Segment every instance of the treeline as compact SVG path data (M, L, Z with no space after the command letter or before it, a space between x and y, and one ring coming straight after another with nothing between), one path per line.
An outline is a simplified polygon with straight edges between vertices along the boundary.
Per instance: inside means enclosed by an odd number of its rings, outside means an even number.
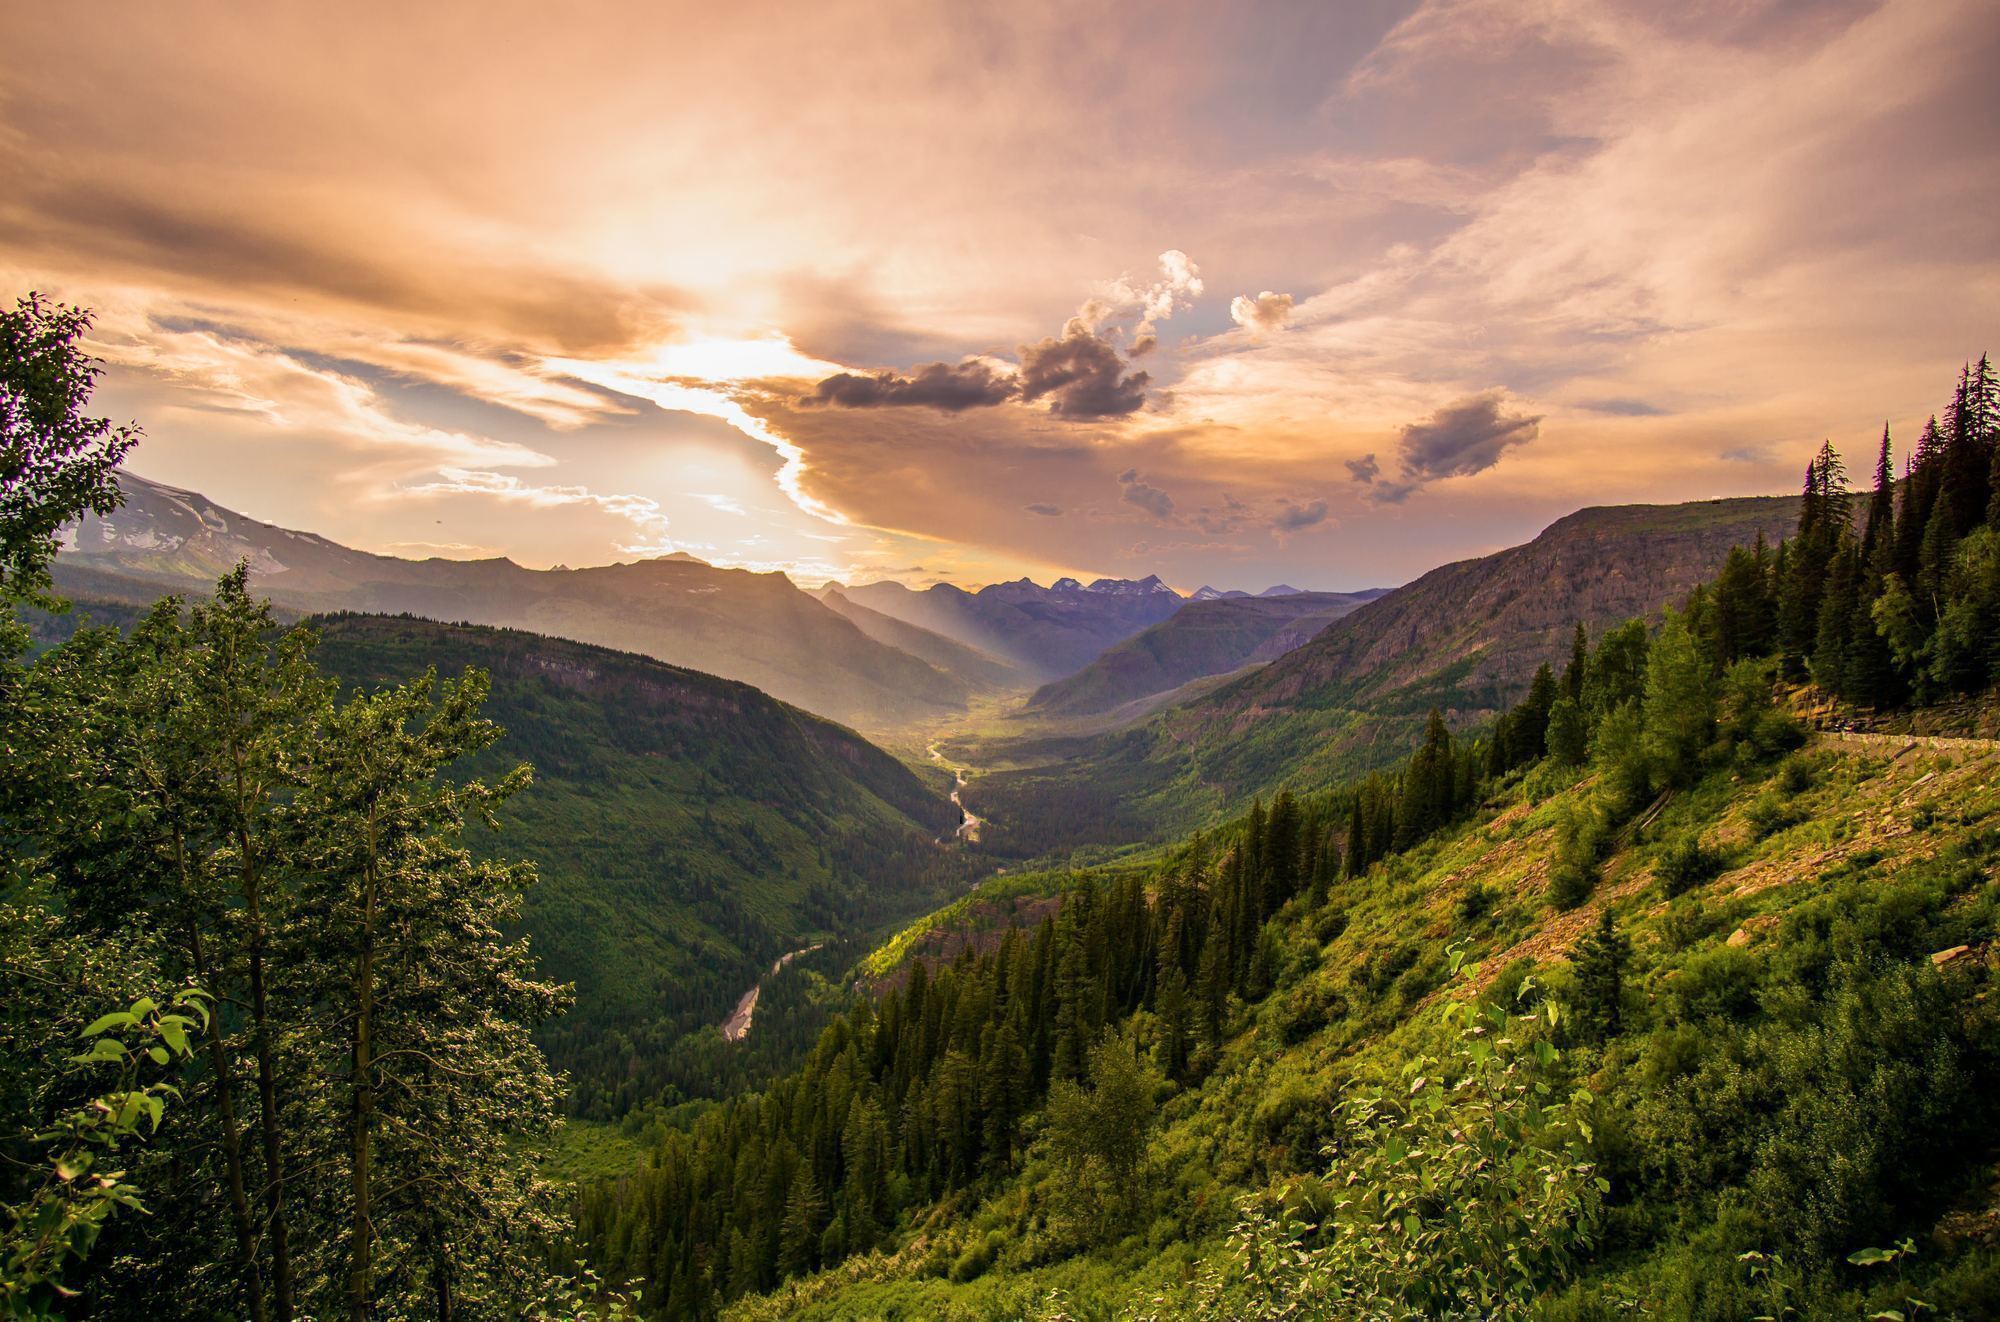
M1986 356L1964 370L1942 420L1928 419L1900 478L1895 477L1890 433L1883 431L1871 495L1856 518L1842 461L1829 443L1807 472L1799 530L1768 566L1734 557L1716 587L1718 627L1733 650L1752 655L1776 644L1788 672L1848 701L1878 709L1980 692L2000 678L2000 385Z

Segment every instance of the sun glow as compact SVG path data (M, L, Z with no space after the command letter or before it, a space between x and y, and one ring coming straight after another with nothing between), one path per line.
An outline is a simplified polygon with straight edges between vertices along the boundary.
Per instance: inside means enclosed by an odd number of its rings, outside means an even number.
M772 449L784 460L775 478L779 488L798 509L827 522L848 527L850 518L802 489L807 466L803 449L745 409L730 388L746 382L776 379L808 381L842 370L836 365L803 355L782 334L745 338L716 337L668 342L637 359L613 362L561 358L544 360L548 369L666 409L716 418Z

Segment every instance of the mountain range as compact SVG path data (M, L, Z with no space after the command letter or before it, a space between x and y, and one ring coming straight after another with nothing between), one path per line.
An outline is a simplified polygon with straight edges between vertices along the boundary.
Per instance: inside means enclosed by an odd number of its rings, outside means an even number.
M285 529L220 506L202 495L126 473L119 476L125 504L110 517L89 516L67 533L60 567L71 582L89 578L93 600L141 602L163 590L202 591L240 560L249 564L255 589L294 613L345 611L402 614L519 629L624 650L752 684L779 699L880 736L962 713L978 695L1017 692L1078 672L1124 640L1173 616L1188 601L1154 575L1138 580L1062 578L1045 588L1026 578L969 591L944 583L919 592L893 581L801 591L786 575L716 567L685 553L595 568L534 570L506 560L406 559L358 551L314 534ZM1313 597L1280 584L1252 600Z
M1086 585L1075 578L1062 578L1045 588L1026 578L987 586L973 593L947 582L919 591L891 579L842 589L848 599L881 614L927 630L1007 661L1038 683L1079 671L1118 642L1176 613L1186 600L1155 576L1139 580L1101 578Z
M1565 655L1576 622L1591 632L1663 608L1715 573L1732 547L1787 536L1797 523L1797 497L1758 497L1664 505L1598 506L1561 518L1530 542L1480 558L1448 564L1356 608L1268 664L1099 734L1067 738L1040 732L988 748L984 754L1006 768L975 779L967 797L974 810L995 823L992 844L1025 857L1078 844L1148 838L1169 823L1208 819L1283 787L1331 784L1406 756L1431 707L1440 708L1453 730L1475 726L1519 698L1539 664ZM1041 690L1036 700L1094 702L1093 693L1111 692L1126 661L1122 656L1076 686ZM1243 605L1237 602L1209 602L1192 610Z
M1010 682L1004 670L928 643L929 658L874 636L782 575L716 567L684 554L596 568L532 570L505 560L408 560L356 551L315 535L287 530L232 512L197 494L124 474L125 505L108 518L88 517L69 534L61 561L64 568L128 577L158 590L204 590L239 560L249 562L254 589L295 612L342 610L395 613L508 627L625 650L752 684L773 696L858 728L879 731L962 711L973 692Z

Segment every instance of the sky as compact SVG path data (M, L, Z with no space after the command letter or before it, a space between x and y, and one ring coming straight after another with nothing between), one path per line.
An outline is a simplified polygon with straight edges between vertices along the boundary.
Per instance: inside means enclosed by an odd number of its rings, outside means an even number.
M1999 7L1986 0L1592 3L1581 0L1361 0L1272 4L312 4L109 3L0 9L0 294L36 290L95 309L101 410L146 429L130 467L260 518L382 553L588 565L677 552L816 582L1159 574L1174 586L1366 588L1521 541L1578 506L1788 492L1824 437L1864 473L1885 422L1903 450L1968 358L2000 346Z

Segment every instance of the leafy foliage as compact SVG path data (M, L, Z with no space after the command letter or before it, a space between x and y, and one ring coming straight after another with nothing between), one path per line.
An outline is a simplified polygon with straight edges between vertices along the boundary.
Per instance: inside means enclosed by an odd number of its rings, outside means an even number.
M0 315L0 598L52 605L48 564L55 557L59 530L85 512L109 515L119 502L113 471L138 438L136 427L113 427L107 420L85 416L99 370L78 344L92 322L88 312L29 294Z
M1532 1016L1514 1014L1506 1006L1454 1002L1443 1017L1459 1034L1450 1060L1419 1054L1404 1063L1394 1093L1357 1093L1340 1104L1340 1135L1327 1150L1332 1162L1316 1183L1321 1192L1252 1199L1230 1237L1227 1266L1208 1281L1201 1316L1263 1319L1479 1317L1527 1317L1540 1296L1579 1271L1600 1236L1602 1198L1611 1186L1594 1170L1587 1113L1595 1100L1585 1087L1563 1091L1556 1051ZM1322 1220L1307 1219L1316 1200L1332 1203Z
M69 1062L80 1071L116 1071L116 1084L81 1106L58 1115L47 1129L27 1135L27 1143L41 1152L33 1164L39 1175L20 1202L0 1207L0 1314L31 1319L60 1316L55 1306L77 1294L62 1283L66 1267L85 1257L114 1213L146 1211L140 1190L125 1180L125 1170L111 1168L123 1148L158 1135L169 1100L179 1100L179 1089L159 1077L161 1071L192 1056L191 1036L210 1021L209 997L197 990L177 992L167 1006L148 996L94 1021L79 1034L89 1045Z

